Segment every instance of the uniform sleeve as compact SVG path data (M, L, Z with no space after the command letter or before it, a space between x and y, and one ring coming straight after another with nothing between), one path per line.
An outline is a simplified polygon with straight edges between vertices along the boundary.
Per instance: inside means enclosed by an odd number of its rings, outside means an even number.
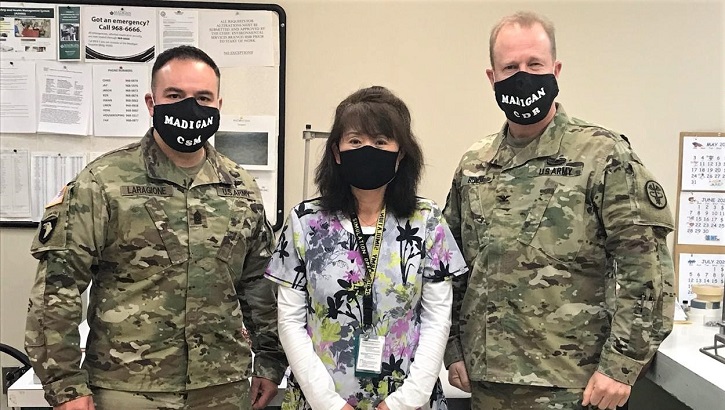
M281 382L287 367L287 361L280 343L277 325L277 303L274 284L264 279L264 272L274 248L274 236L273 231L260 205L256 205L253 209L258 216L256 228L249 240L240 283L237 290L243 314L243 320L252 341L252 349L254 353L254 364L253 375L271 380L277 383Z
M108 218L104 198L98 183L89 172L84 170L74 182L70 183L46 209L31 249L33 256L39 260L36 278L31 293L26 328L25 347L34 369L43 384L46 400L53 406L82 396L91 395L88 383L88 373L80 368L81 360L80 340L78 326L82 317L81 295L91 282L91 267L96 264L103 244L103 235Z
M666 236L675 228L664 190L634 154L623 143L619 143L615 152L609 159L599 183L594 190L599 213L606 237L606 254L615 262L615 278L618 286L610 336L603 347L598 371L628 385L634 384L644 365L651 359L659 345L671 330L674 311L674 273L672 260L666 242Z
M469 271L460 275L454 276L452 280L453 295L452 304L451 324L448 342L444 357L444 364L447 369L453 363L464 360L463 349L461 344L459 320L460 312L463 300L468 283ZM448 195L443 213L444 218L459 249L463 250L462 244L461 223L461 205L459 184L461 169L459 168L456 172L451 188Z

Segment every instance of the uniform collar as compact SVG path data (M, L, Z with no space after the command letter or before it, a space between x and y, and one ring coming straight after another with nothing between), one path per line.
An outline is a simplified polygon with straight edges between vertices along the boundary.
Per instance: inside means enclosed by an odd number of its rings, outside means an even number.
M148 176L152 179L167 181L183 188L208 184L220 184L233 185L234 179L232 176L232 171L222 163L219 153L213 148L209 142L205 142L206 159L204 164L197 174L190 186L188 182L189 177L185 171L174 164L159 147L154 138L153 133L153 128L150 128L141 140L142 154Z
M552 120L545 129L540 137L530 143L516 154L504 140L508 131L508 123L506 122L500 130L491 146L483 155L481 159L486 163L506 169L514 168L524 164L532 159L544 157L552 157L557 156L560 150L561 142L565 132L563 125L569 122L569 118L561 104L556 103L556 114Z

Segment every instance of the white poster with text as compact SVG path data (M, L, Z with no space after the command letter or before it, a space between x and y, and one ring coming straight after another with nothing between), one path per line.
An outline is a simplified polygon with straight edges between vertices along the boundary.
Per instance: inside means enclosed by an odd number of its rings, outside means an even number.
M34 61L9 60L1 59L0 64L0 133L36 133L37 127L35 65Z
M78 135L88 135L92 109L92 102L91 81L92 71L90 65L56 62L38 62L36 74L39 98L38 132Z
M198 11L194 10L163 9L158 12L159 20L159 51L160 53L168 49L183 45L198 47L199 15Z
M85 44L85 58L87 62L99 61L142 62L152 62L155 57L156 47L157 21L155 9L148 7L88 6L82 9L82 18L81 27Z
M273 35L273 18L272 12L264 11L207 11L200 16L199 27L199 40L200 48L206 51L220 67L253 66L275 66Z
M99 65L93 66L93 86L95 111L94 116L94 134L98 136L121 137L140 137L144 135L150 126L150 117L147 110L144 99L146 93L149 89L149 68L144 66L125 64L123 65Z

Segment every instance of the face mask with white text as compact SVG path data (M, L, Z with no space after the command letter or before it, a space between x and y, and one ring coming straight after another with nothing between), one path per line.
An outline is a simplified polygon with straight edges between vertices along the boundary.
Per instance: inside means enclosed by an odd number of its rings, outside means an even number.
M520 71L515 74L503 80L494 83L494 87L497 103L508 119L513 122L522 125L528 125L536 123L544 119L548 113L553 102L559 91L556 77L552 74L532 74L524 71Z
M167 104L154 104L153 124L154 128L166 144L173 149L180 152L194 152L200 149L209 138L215 134L219 127L220 114L218 108L199 105L195 98L191 97L178 102Z

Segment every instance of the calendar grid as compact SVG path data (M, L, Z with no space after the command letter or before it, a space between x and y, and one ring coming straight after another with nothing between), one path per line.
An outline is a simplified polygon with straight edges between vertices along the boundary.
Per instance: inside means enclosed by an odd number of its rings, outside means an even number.
M674 252L676 279L676 288L680 301L693 299L692 286L696 284L707 284L725 286L725 133L680 132L679 178L677 188L676 226Z

